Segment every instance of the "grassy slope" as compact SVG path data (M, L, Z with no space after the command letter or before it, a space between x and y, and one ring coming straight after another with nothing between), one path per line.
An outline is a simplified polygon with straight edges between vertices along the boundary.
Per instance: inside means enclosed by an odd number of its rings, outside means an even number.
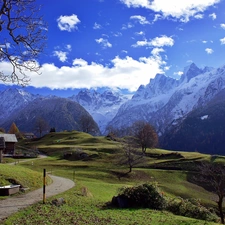
M0 186L4 186L10 184L13 180L13 183L19 184L23 187L27 187L31 190L34 190L42 187L43 183L43 177L42 173L29 169L19 165L14 165L0 164ZM47 182L49 183L51 182L49 178L48 178ZM3 198L7 198L5 197L0 197L0 199Z
M93 137L85 133L73 132L67 132L63 133L53 133L46 136L38 141L27 143L18 143L28 147L37 147L52 156L48 158L34 161L33 165L29 162L23 163L23 166L35 170L40 171L44 168L56 175L67 177L75 180L77 184L75 188L61 195L66 199L67 203L59 209L53 207L48 204L44 206L39 204L19 213L7 220L6 224L17 224L22 222L24 224L42 224L43 217L46 219L45 224L57 223L58 220L63 218L65 224L127 224L202 224L202 221L193 220L193 219L176 216L166 212L157 212L149 210L126 210L112 209L102 210L104 203L111 200L112 196L116 195L118 188L127 185L131 185L151 181L157 181L162 191L168 196L180 196L186 198L200 198L205 203L211 205L215 203L211 200L214 196L200 187L191 183L187 179L188 171L184 170L152 169L157 165L173 165L178 163L184 167L187 163L202 160L213 160L210 156L197 153L178 152L183 158L155 158L147 157L147 163L141 167L135 169L128 177L119 178L111 171L127 171L125 167L120 168L115 163L122 151L117 148L121 146L116 142L108 140L103 137ZM69 161L59 159L59 155L62 155L62 152L74 150L78 148L89 154L98 154L97 158L87 161ZM171 151L157 149L148 151L155 155L170 154ZM224 161L224 157L214 156L213 161ZM83 196L82 188L88 189L89 197ZM152 222L147 223L145 218ZM26 222L23 221L26 214ZM47 218L41 215L48 215Z

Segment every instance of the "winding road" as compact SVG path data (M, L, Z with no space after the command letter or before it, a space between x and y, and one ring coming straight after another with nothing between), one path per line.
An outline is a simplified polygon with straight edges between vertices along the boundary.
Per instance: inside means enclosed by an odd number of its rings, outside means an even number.
M33 204L40 201L43 201L43 188L21 195L7 198L8 199L2 200L0 202L0 223L6 218L12 214L23 208L24 208ZM46 186L46 191L45 189L46 197L47 198L56 195L72 188L75 184L72 180L65 178L60 177L51 175L49 175L53 181L50 185Z

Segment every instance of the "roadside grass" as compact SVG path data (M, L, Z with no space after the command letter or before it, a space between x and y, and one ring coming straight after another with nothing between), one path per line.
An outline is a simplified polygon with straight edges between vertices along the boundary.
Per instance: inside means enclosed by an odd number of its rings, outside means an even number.
M29 169L19 165L14 165L0 164L0 186L5 186L10 184L13 183L21 185L23 187L28 187L31 191L36 189L41 188L42 185L43 175L39 172ZM48 178L47 180L48 184L52 181ZM0 197L1 198L7 198L5 197Z
M116 185L105 183L104 181L100 182L97 180L81 181L77 180L76 187L64 193L47 200L46 204L39 203L25 209L9 217L3 224L8 225L22 224L25 225L48 224L65 224L69 225L75 224L79 225L90 224L98 224L103 225L107 224L112 225L135 225L139 224L154 225L173 225L177 224L186 225L190 225L194 224L199 225L205 224L206 225L213 225L214 223L193 219L186 217L177 216L165 211L160 211L145 209L114 209L105 207L105 202L111 200L111 196L115 195L116 192L120 185ZM51 204L52 199L63 197L66 202L63 206L57 207ZM84 188L87 190L84 192Z

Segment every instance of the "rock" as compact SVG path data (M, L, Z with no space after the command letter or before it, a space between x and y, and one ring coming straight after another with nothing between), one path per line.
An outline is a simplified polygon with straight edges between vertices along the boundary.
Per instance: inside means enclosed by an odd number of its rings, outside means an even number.
M66 203L64 199L65 198L60 198L52 200L52 205L58 206L58 207Z

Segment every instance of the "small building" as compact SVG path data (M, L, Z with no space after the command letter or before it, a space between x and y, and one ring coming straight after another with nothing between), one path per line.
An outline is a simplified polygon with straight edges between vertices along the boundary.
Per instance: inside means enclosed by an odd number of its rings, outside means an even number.
M35 137L34 133L23 133L22 136L23 134L24 138L29 139L33 139Z
M5 148L3 150L3 155L8 155L13 156L15 152L15 144L18 142L15 134L4 134L0 133L0 138L4 138L5 144Z

